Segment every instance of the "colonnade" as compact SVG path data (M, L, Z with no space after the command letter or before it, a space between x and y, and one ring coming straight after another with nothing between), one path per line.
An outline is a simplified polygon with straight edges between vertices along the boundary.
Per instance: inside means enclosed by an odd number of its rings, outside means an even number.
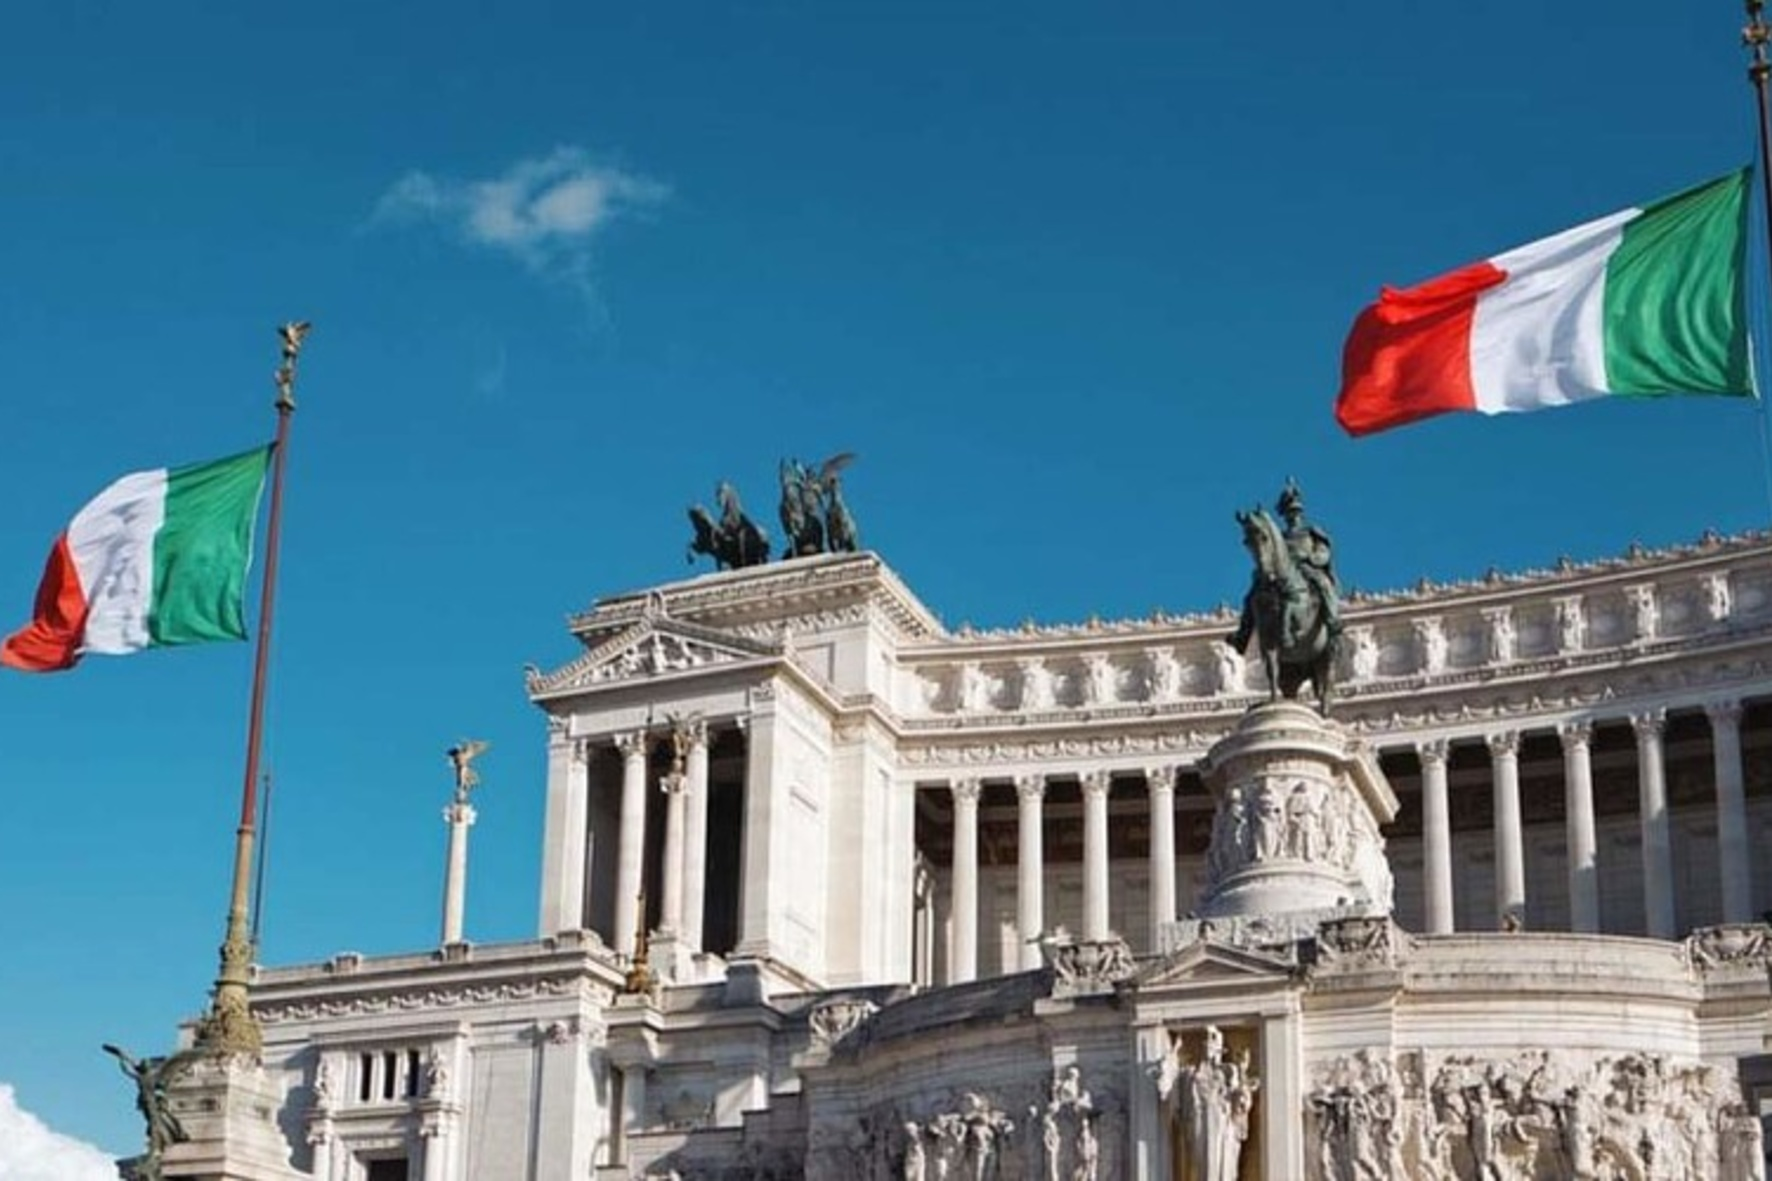
M964 778L948 783L954 806L953 855L951 878L952 928L948 983L968 982L978 977L978 807L984 785L978 778ZM1038 937L1045 931L1044 803L1049 776L1029 774L1017 777L1017 868L1016 923L1020 942L1019 967L1027 969L1041 965ZM1079 776L1083 803L1084 849L1082 940L1102 940L1110 937L1110 876L1108 806L1112 777L1108 770L1095 770ZM1150 809L1150 946L1156 946L1163 928L1176 920L1176 877L1175 786L1179 768L1164 764L1144 771Z
M704 935L704 902L707 867L709 786L708 781L708 731L704 722L696 720L681 724L687 746L683 773L666 773L657 784L666 801L659 930L675 937L694 952L702 950ZM649 803L648 766L653 736L643 729L615 736L623 767L617 850L617 905L614 912L614 947L625 955L633 950L642 919L640 900L645 874L645 841Z
M1676 938L1675 889L1664 742L1667 711L1654 707L1627 715L1635 736L1645 932L1654 938ZM1736 923L1752 920L1752 882L1740 726L1743 710L1739 700L1721 700L1704 704L1712 735L1723 922ZM1556 728L1563 754L1567 866L1571 929L1581 934L1600 931L1599 887L1591 747L1597 718L1563 720ZM1430 739L1413 744L1421 765L1425 933L1439 934L1453 931L1453 876L1447 770L1450 748L1446 739ZM1497 730L1484 736L1492 765L1497 917L1503 926L1525 918L1524 838L1519 793L1518 754L1521 730Z
M1672 849L1664 742L1667 710L1657 707L1628 714L1636 744L1645 932L1657 938L1677 938ZM1752 879L1740 726L1743 710L1739 700L1704 703L1712 735L1723 922L1752 921ZM1591 749L1595 723L1614 719L1583 717L1554 724L1562 748L1571 930L1586 934L1600 931L1599 879ZM1509 728L1481 735L1491 766L1497 927L1523 924L1527 907L1526 860L1519 759L1522 730ZM1474 740L1428 737L1411 744L1420 766L1422 828L1424 933L1440 934L1454 931L1453 851L1448 766L1454 742ZM976 980L979 968L979 806L984 784L975 777L947 783L953 802L952 919L948 983ZM1015 779L1017 802L1016 921L1020 969L1039 967L1038 937L1047 929L1043 851L1044 803L1049 776L1025 773ZM1168 764L1144 771L1149 805L1150 902L1148 948L1160 946L1162 929L1177 919L1175 790L1179 768ZM1096 769L1079 775L1083 805L1083 873L1082 940L1107 939L1111 881L1108 834L1109 771Z

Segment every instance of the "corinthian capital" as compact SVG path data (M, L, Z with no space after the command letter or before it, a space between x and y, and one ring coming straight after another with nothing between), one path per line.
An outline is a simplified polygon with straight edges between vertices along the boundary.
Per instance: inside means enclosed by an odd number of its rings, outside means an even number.
M1493 758L1518 756L1520 737L1518 731L1504 730L1491 733L1484 737Z

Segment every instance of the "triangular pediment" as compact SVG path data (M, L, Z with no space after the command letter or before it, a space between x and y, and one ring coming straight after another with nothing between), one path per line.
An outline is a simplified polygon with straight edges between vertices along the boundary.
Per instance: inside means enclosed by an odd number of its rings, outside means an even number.
M587 650L573 661L548 674L532 668L527 678L531 697L551 696L727 665L780 656L780 646L741 637L662 616L649 615L629 626L600 635L586 637Z
M1179 988L1183 989L1243 984L1269 984L1289 978L1296 973L1296 965L1288 955L1212 942L1208 939L1194 942L1155 962L1143 967L1130 983L1139 992Z

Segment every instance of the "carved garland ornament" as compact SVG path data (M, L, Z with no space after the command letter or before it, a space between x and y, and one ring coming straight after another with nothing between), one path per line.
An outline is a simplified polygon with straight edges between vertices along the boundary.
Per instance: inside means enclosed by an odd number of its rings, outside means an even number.
M586 981L574 977L548 980L511 982L506 984L364 995L309 1001L255 1005L253 1011L262 1024L272 1024L349 1016L418 1011L504 1003L516 1001L586 995Z

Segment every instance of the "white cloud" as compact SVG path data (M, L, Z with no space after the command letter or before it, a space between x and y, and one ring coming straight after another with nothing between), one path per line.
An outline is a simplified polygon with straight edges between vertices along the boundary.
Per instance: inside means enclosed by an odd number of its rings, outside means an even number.
M19 1107L12 1085L0 1083L0 1181L115 1181L117 1173L113 1158L96 1147L51 1130L37 1117Z
M593 160L583 149L562 146L545 156L521 160L497 177L477 180L442 178L420 171L410 172L395 183L379 200L373 220L380 224L427 220L446 226L473 244L510 253L536 273L588 284L593 242L615 221L649 212L669 197L669 188L653 179Z

